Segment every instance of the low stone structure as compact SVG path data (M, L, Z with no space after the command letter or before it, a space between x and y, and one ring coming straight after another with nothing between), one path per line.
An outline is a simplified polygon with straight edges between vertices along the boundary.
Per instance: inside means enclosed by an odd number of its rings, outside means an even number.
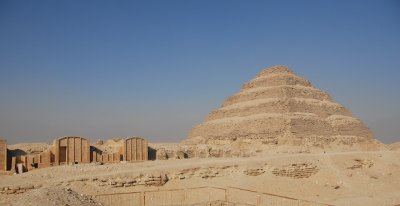
M282 168L276 168L271 172L275 175L278 176L296 178L296 179L301 178L307 178L319 172L319 168L316 168L318 167L310 163L302 163L300 164L293 164L287 165Z
M251 168L253 169L248 169L242 172L245 174L249 176L258 176L264 173L266 171L262 168Z
M35 185L29 184L24 184L26 185L16 186L12 186L0 187L0 193L11 194L18 194L23 193L30 190L35 189L42 187L43 186L39 184Z
M124 139L123 154L123 160L126 161L141 161L148 160L148 145L147 141L142 138L138 137L131 137L133 138L128 138Z
M5 139L0 138L0 171L6 171L7 169L7 144Z
M86 139L81 137L64 137L54 140L53 148L54 146L55 165L65 164L78 163L90 163L90 144L89 140Z
M370 160L364 159L354 159L354 164L351 166L346 168L349 169L353 170L356 169L365 168L369 168L373 166L374 164L374 162Z
M148 160L148 143L144 138L136 137L132 137L124 139L124 145L114 152L105 152L98 148L90 145L90 140L82 137L60 137L62 138L55 139L52 146L46 150L38 154L33 154L21 155L8 152L7 147L6 140L0 138L0 171L7 171L21 173L34 169L66 164L75 164L95 162L106 163L125 161L133 162L138 161L144 161ZM9 153L12 155L7 155Z

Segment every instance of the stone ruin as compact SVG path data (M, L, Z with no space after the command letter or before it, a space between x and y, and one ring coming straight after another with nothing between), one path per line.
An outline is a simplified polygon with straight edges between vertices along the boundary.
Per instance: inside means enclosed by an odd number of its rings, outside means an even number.
M0 138L0 172L2 171L6 171L7 169L7 147L6 140Z
M298 179L301 178L307 178L317 173L318 173L319 169L314 165L310 163L303 163L299 164L292 164L284 166L282 167L284 168L275 168L271 173L277 176L289 177Z
M193 128L184 144L189 145L205 144L210 145L228 145L239 140L255 144L274 145L309 146L324 147L335 144L339 146L347 145L351 146L358 145L362 149L373 149L378 147L379 143L375 140L371 130L358 119L354 118L349 110L337 103L325 92L313 87L309 81L297 75L286 66L276 66L262 70L254 79L245 83L239 92L228 98L224 101L221 107L209 113L205 121Z
M148 160L148 142L144 139L140 137L132 137L124 139L123 143L116 152L105 152L95 146L91 146L89 139L81 137L60 137L62 138L55 139L52 146L48 149L38 154L19 155L14 154L10 151L7 148L6 140L0 138L0 170L1 174L7 174L16 172L20 173L29 171L38 168L44 168L52 166L67 164L73 164L97 162L98 163L112 163L124 161L131 162L144 161Z

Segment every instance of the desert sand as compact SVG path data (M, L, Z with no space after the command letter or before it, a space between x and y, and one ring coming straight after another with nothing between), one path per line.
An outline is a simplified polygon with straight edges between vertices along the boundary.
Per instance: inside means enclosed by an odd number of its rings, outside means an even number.
M98 194L190 188L203 186L228 187L236 187L285 196L303 200L307 200L335 205L395 205L400 203L400 151L339 152L319 153L303 153L282 149L276 154L261 154L250 157L204 158L157 160L138 163L94 164L67 165L35 170L21 175L3 176L0 180L0 188L9 187L32 188L18 194L12 194L0 193L1 205L96 205L100 203L94 196ZM168 180L164 184L156 185L150 185L142 184L151 176L166 176ZM298 172L295 174L288 173L289 170ZM293 165L302 165L298 167Z

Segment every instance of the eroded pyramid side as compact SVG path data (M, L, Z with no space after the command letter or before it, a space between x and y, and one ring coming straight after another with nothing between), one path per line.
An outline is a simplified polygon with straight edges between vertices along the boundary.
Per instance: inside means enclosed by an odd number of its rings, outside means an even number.
M221 107L209 113L205 121L192 129L187 142L200 142L212 144L229 141L246 140L267 144L281 145L285 144L294 145L327 143L336 141L345 144L357 143L370 140L374 138L371 130L358 119L353 117L350 111L343 106L333 101L329 94L313 87L309 81L299 76L285 66L276 66L262 70L254 79L245 83L239 92L233 95L224 101Z

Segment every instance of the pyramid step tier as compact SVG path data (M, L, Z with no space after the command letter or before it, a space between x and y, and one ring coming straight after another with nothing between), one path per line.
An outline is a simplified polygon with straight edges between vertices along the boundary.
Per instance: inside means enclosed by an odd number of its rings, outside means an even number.
M289 138L302 139L311 136L322 136L327 137L340 135L349 136L358 136L366 138L372 138L370 130L361 122L358 119L351 117L339 115L333 115L327 118L323 119L314 114L304 113L280 114L262 113L244 117L234 117L226 118L205 122L195 127L190 134L191 137L196 137L200 136L206 140L211 139L219 139L234 140L239 138L246 139L264 139L267 141L276 143L280 139L285 139ZM240 129L241 128L246 128L246 130Z
M288 73L280 73L278 74L271 75L265 76L260 76L244 84L242 87L243 90L260 87L278 86L285 85L296 85L307 86L311 87L311 83L307 80L301 77Z
M243 90L225 100L222 106L223 107L242 102L254 100L258 99L273 98L299 98L314 99L324 101L332 101L331 97L327 93L312 87L308 87L297 85L283 85L279 86L260 87L247 90Z
M289 74L296 75L295 73L286 66L282 65L276 65L278 66L269 67L271 68L264 69L260 72L258 73L256 77L269 76L277 74Z
M283 99L275 98L266 98L262 99L257 99L238 103L223 107L213 111L207 116L206 121L224 118L229 117L236 117L234 116L242 117L260 113L292 113L296 112L307 113L312 113L322 118L325 118L333 114L336 114L346 116L351 116L351 114L346 108L339 104L333 102L327 101L323 101L314 99L296 98L287 98Z

